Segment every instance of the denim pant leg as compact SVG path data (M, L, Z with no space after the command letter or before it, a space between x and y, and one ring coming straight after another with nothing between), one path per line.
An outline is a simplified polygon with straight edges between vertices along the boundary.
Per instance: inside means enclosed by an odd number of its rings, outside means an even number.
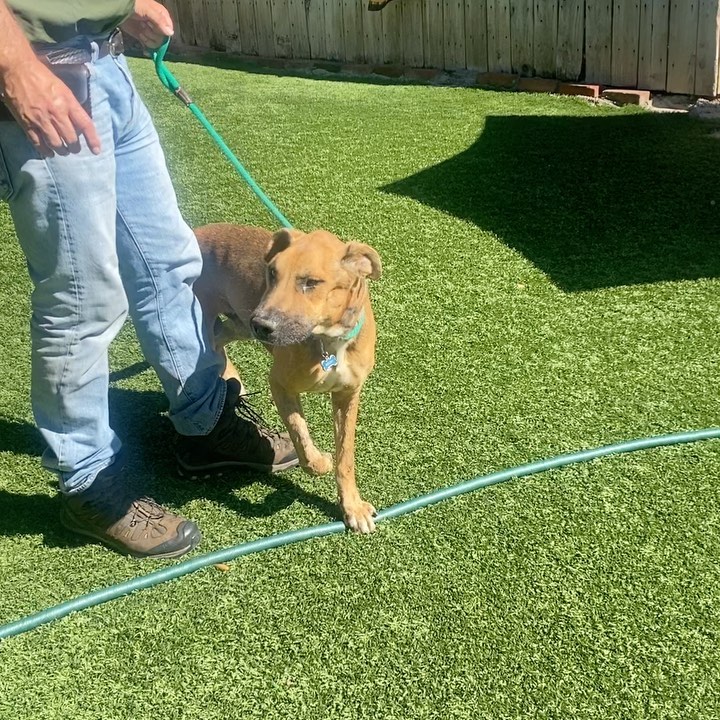
M124 58L107 57L96 63L94 105L108 103L114 118L117 204L117 248L124 285L129 299L130 312L144 355L156 370L169 401L169 416L177 431L184 435L200 435L208 433L216 423L224 403L225 383L220 379L225 359L214 351L192 286L201 271L202 260L195 236L181 216L156 131L146 108L138 96Z
M42 464L59 474L61 490L70 493L84 490L120 449L120 441L108 424L108 347L125 320L129 304L144 354L158 373L170 402L170 416L177 430L186 435L206 434L214 425L223 405L225 384L219 379L223 360L210 348L191 285L200 270L200 257L194 237L181 218L155 131L130 79L124 60L107 57L94 64L92 83L93 118L102 142L102 153L95 157L84 144L79 154L40 159L15 122L0 122L0 159L7 169L6 194L34 287L32 295L32 403L36 422L48 446Z
M8 171L8 201L18 237L25 254L33 286L31 326L32 357L31 366L31 400L36 421L48 447L42 458L44 466L60 475L61 489L67 492L83 490L120 449L120 442L108 422L108 346L123 324L128 307L121 281L115 247L115 166L111 138L104 136L105 151L96 157L85 148L81 153L65 157L40 158L15 122L0 122L0 148Z

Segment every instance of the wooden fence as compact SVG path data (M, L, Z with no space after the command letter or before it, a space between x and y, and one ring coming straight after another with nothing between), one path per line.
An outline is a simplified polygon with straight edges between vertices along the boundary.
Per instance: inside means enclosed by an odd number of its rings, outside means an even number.
M327 59L350 63L386 64L449 69L472 69L482 72L503 72L706 96L717 96L720 87L718 62L720 0L393 0L380 12L369 12L366 0L164 0L176 22L180 39L187 44L242 54L273 58Z

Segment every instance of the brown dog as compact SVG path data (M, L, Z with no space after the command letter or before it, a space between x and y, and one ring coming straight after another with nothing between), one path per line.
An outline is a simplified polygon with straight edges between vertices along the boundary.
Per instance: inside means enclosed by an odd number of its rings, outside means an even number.
M203 256L203 271L194 288L208 322L215 323L215 345L219 351L232 340L256 338L273 354L270 382L273 399L295 446L301 466L313 476L332 471L332 456L318 450L311 439L300 402L301 392L331 392L334 423L336 480L339 501L347 527L365 534L374 531L374 507L360 498L355 479L355 433L361 387L374 365L376 329L366 280L379 278L382 264L376 251L366 244L344 243L328 231L317 230L308 234L295 230L282 230L274 234L264 229L228 224L211 224L195 230ZM224 377L237 377L237 373L228 359Z

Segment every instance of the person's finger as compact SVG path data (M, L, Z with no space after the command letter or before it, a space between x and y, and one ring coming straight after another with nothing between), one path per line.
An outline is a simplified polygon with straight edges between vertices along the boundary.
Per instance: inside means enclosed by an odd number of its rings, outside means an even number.
M160 47L168 36L172 34L159 29L151 24L144 24L141 29L140 34L140 39L144 47L151 49L154 49Z
M40 156L46 158L54 157L54 153L52 150L45 142L41 134L33 128L26 128L26 134L31 143Z
M158 3L154 3L147 9L146 22L150 22L152 26L164 36L172 36L174 32L173 21L167 9L162 5Z
M101 142L94 123L90 117L80 105L78 104L76 109L71 112L70 119L76 131L77 135L82 135L85 139L88 146L92 153L96 155L100 154L101 150Z
M53 123L50 119L46 119L43 123L35 128L44 144L55 153L59 155L68 155L68 150L60 135L56 129Z
M70 153L77 152L79 149L79 140L77 131L69 115L62 115L54 119L55 128L62 141Z

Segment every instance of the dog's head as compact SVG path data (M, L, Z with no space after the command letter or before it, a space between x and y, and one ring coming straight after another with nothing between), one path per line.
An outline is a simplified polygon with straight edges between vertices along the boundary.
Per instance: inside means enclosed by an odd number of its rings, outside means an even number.
M275 345L288 345L302 342L314 334L339 337L352 329L358 320L367 296L366 279L377 279L381 273L381 261L376 251L368 245L353 242L345 243L327 231L317 230L307 234L296 230L281 230L272 237L266 256L266 290L251 319L252 330L259 340Z

